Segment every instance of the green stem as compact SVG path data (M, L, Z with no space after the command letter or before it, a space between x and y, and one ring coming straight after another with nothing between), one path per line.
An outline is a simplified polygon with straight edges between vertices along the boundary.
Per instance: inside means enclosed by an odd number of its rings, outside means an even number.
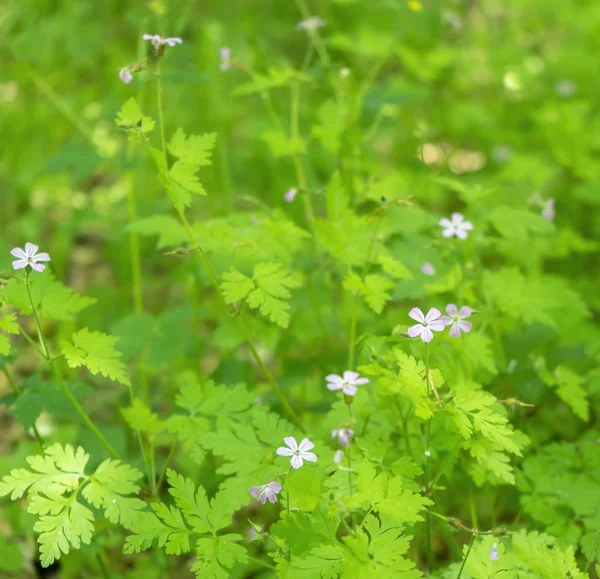
M145 467L148 484L151 485L152 478L151 473L146 454L143 443L141 434L139 430L135 430L136 435ZM130 402L132 406L134 403L133 389L130 383L128 389L129 390Z
M275 571L277 570L277 568L267 562L249 555L248 554L248 559L267 568L271 569Z
M319 34L317 29L309 33L310 38L314 45L323 66L328 67L330 63L330 60L324 43ZM304 20L312 17L304 0L296 0L296 4Z
M102 553L97 553L96 558L101 572L104 579L110 579L111 576L108 570L104 557Z
M149 441L150 461L150 475L151 479L152 495L156 497L157 489L156 479L155 458L155 450L153 441Z
M166 459L160 476L157 483L157 491L159 491L163 483L166 473L166 471L174 455L178 445L176 441L172 446Z
M167 160L166 141L165 136L165 132L163 118L162 93L160 73L160 64L161 60L159 56L157 63L156 72L157 100L159 121L161 140L162 149L164 158L165 166L168 167Z
M432 522L431 517L428 513L426 520L426 532L427 554L428 567L430 574L433 570L434 564L434 558L432 544ZM430 419L426 422L425 439L425 454L426 458L425 475L425 488L429 490L429 486L431 465L429 445L430 431ZM425 341L426 359L426 371L427 399L429 403L430 398L430 389L429 362L428 343Z
M17 396L21 394L20 389L16 385L6 367L4 367L3 372L7 380L12 388L14 392ZM32 430L36 439L40 446L43 452L44 448L44 444L40 434L34 422L32 426Z
M348 369L353 371L354 363L355 352L356 332L357 318L358 302L358 296L355 295L353 299L352 311L351 316L350 332L349 345L349 350Z
M43 350L45 353L44 357L68 399L84 422L101 442L102 444L115 459L121 460L120 456L103 436L76 399L64 381L57 368L54 361L49 355L48 350L41 326L37 311L33 301L29 286L29 276L28 274L25 282L30 303L36 324Z
M588 559L583 571L584 571L584 574L589 569L590 565L594 559L595 555L596 547L600 538L600 529L597 534Z
M138 232L130 231L129 238L129 244L131 264L131 270L133 286L133 292L134 310L138 313L143 311L142 281L141 266L141 261L139 237ZM135 188L135 183L131 183L128 199L128 219L130 227L137 218L137 208Z
M467 552L462 562L462 564L456 579L460 579L465 566L469 555L473 545L475 539L475 535L472 535Z

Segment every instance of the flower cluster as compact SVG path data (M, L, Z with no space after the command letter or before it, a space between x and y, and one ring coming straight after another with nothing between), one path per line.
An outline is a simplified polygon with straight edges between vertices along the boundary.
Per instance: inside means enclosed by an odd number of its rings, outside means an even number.
M317 455L309 451L314 448L314 444L307 438L303 438L299 445L294 437L285 437L284 441L287 446L282 446L276 449L276 454L280 456L287 456L291 457L290 462L291 468L298 469L302 467L305 460L311 462L317 462ZM275 503L277 499L275 495L279 494L283 487L278 481L270 481L262 485L250 487L249 492L260 504L265 504L267 500L271 503Z
M451 326L449 334L452 337L460 337L461 332L469 333L472 328L472 323L464 320L472 314L472 310L467 306L463 306L459 310L455 304L448 304L446 307L447 316L443 316L439 310L435 308L431 308L425 316L419 307L415 307L409 313L409 317L418 322L419 322L408 329L408 336L412 338L419 336L426 343L430 342L434 336L433 331L442 331L446 326Z

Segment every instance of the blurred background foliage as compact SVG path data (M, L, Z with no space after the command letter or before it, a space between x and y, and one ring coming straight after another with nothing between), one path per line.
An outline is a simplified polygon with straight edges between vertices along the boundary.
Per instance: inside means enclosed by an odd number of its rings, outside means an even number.
M202 174L208 198L196 199L188 215L218 274L271 258L307 271L314 263L302 201L286 204L283 194L300 184L290 145L301 155L317 218L326 214L325 188L337 169L353 204L365 214L394 199L412 199L418 208L400 205L387 211L380 227L393 254L416 275L395 284L393 305L376 319L365 305L358 313L364 352L397 324L406 324L406 312L417 301L454 292L494 305L504 316L501 324L485 321L495 332L492 358L484 346L477 362L497 397L515 396L537 405L510 418L532 441L513 490L480 492L477 506L482 526L519 519L591 554L600 524L600 509L577 501L599 491L597 413L600 392L598 258L600 187L600 3L593 0L285 0L102 0L6 0L0 4L0 268L10 269L10 248L32 240L51 254L53 275L78 292L97 298L98 304L82 313L77 325L122 335L121 349L128 360L140 354L135 339L141 324L156 337L139 370L151 381L154 409L170 409L175 389L172 372L190 367L221 382L256 381L256 373L230 319L218 317L210 291L203 293L191 260L164 253L185 243L149 160L128 142L113 120L123 103L133 95L146 113L156 118L155 82L142 72L128 86L119 81L118 69L152 55L143 33L183 37L183 44L168 52L162 68L166 132L217 132L216 164ZM326 397L321 377L345 364L349 301L327 281L345 268L324 262L322 275L292 300L292 321L286 333L256 317L251 326L284 387L311 410L323 409ZM466 212L477 228L465 247L465 262L486 270L480 291L454 280L453 255L435 243L438 218L456 210ZM83 395L91 412L106 416L116 444L127 444L110 411L124 396L114 385ZM131 330L131 232L138 233L142 256L143 307ZM592 403L576 414L552 392L582 385ZM296 23L311 13L326 21L316 52ZM456 362L468 366L475 353L445 344L437 361L440 367ZM298 143L283 141L274 126L273 115L288 126L298 97ZM48 423L49 436L61 441L86 439L75 427ZM28 528L28 515L12 505L2 511L14 527ZM320 346L322 328L302 312L316 303L328 337L325 351ZM18 375L26 379L36 368L27 355L18 358ZM22 431L6 417L6 453ZM555 224L538 217L550 197L556 201ZM219 54L221 47L230 46L233 68L221 72ZM23 440L3 466L31 453L33 446ZM345 249L349 255L359 250L364 238L358 230ZM10 561L20 555L0 537L0 552ZM431 262L438 272L433 280L419 273L422 263ZM79 552L62 562L77 577ZM73 323L48 329L68 335ZM196 308L189 296L204 295ZM555 373L559 364L572 372ZM194 320L203 320L198 335ZM88 437L88 451L97 444Z

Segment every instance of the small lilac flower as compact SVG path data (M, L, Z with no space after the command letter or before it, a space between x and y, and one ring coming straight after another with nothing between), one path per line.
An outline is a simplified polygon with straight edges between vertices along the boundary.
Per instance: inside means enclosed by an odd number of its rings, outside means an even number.
M223 47L220 51L220 71L228 71L231 67L230 55L231 53L229 47Z
M348 447L350 442L349 443L349 439L353 436L354 432L352 429L346 428L341 428L337 429L334 429L330 432L332 437L337 437L339 444L343 446Z
M275 503L277 499L276 496L282 489L282 485L277 482L270 482L260 486L253 486L249 489L249 493L254 497L256 497L258 502L265 504L266 500L268 499L270 503Z
M473 225L470 221L465 221L463 215L455 212L451 214L451 219L444 218L439 221L439 225L443 227L442 235L447 238L455 236L461 239L467 239L467 231L473 230Z
M577 86L572 81L568 80L561 80L556 86L556 91L558 95L564 98L568 98L572 97L576 94L577 90Z
M409 313L409 317L419 322L418 324L411 326L408 330L408 335L412 338L420 336L423 341L429 343L433 338L433 331L442 331L445 327L443 322L440 320L441 312L435 308L430 309L425 317L423 313L420 309L415 307Z
M334 463L338 464L339 465L344 456L344 452L341 450L337 450L333 458Z
M554 198L548 198L545 203L541 212L541 216L549 221L554 221L556 213L555 210L555 202Z
M326 22L319 16L312 16L303 20L298 23L296 28L299 30L304 30L309 33L313 32L317 29L326 25Z
M298 192L297 188L290 188L284 196L285 201L289 203L293 202L294 199Z
M37 262L47 262L51 260L48 253L43 253L37 254L38 246L31 243L26 243L25 250L18 248L14 248L10 253L19 259L12 262L12 265L15 270L23 269L29 265L32 269L38 272L42 272L47 267Z
M439 319L447 326L450 325L452 326L449 333L450 337L460 337L462 330L466 333L470 332L472 328L472 322L463 321L472 314L471 308L467 306L462 307L458 310L456 304L448 304L446 308L447 316L443 316Z
M434 267L431 263L427 262L423 264L421 268L421 272L425 275L430 276L434 276L436 272L436 271Z
M497 543L494 543L490 551L490 558L493 562L494 561L498 560L499 555L497 545Z
M332 391L342 390L345 395L354 396L357 390L357 386L369 383L369 379L365 378L360 378L360 375L356 372L348 370L344 372L343 377L338 375L333 374L326 376L327 388Z
M308 451L314 448L314 444L307 438L303 438L299 446L294 437L285 437L284 441L289 448L283 447L279 447L276 452L279 456L291 456L291 465L295 470L303 466L303 460L307 460L311 462L317 462L317 456L313 453Z
M151 42L157 53L167 45L171 47L182 43L182 39L178 37L164 38L158 35L143 34L143 40L147 40Z
M126 84L129 84L133 78L133 76L129 67L124 67L119 69L119 76L120 80Z

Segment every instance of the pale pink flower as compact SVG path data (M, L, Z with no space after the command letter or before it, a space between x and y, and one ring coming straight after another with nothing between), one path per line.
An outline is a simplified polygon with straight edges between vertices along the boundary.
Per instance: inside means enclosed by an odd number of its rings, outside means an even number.
M498 560L499 556L497 545L497 543L494 543L490 551L490 560L494 561Z
M439 319L447 326L451 324L451 328L449 334L452 337L460 337L462 331L466 333L470 332L472 328L472 322L463 321L472 314L471 308L467 306L462 307L458 310L456 304L448 304L446 308L447 316L443 316Z
M340 445L348 447L350 443L349 439L353 436L354 432L352 429L346 428L341 428L337 429L333 429L331 432L331 437L337 437L338 441Z
M307 452L314 448L314 444L307 438L303 438L299 446L294 437L285 437L284 441L288 448L282 446L277 449L276 454L282 456L291 456L291 465L295 470L303 466L303 461L306 460L313 462L317 462L317 457L313 452Z
M554 221L556 213L555 208L555 201L552 197L547 199L542 209L541 216L549 221Z
M16 270L22 269L29 266L34 270L38 272L44 271L45 266L37 262L47 262L51 260L48 253L36 253L39 248L38 246L31 243L26 243L25 250L18 248L14 248L10 253L15 257L20 258L12 262L12 266Z
M436 272L434 267L431 263L427 262L423 264L421 268L421 272L425 275L432 276L434 276Z
M319 16L312 16L308 18L301 21L297 25L297 30L304 30L309 33L313 32L317 29L326 25L326 22Z
M439 221L439 225L443 227L442 236L449 238L454 236L460 239L467 239L467 231L473 230L473 225L470 221L465 221L463 215L459 213L452 213L451 219L444 218Z
M120 80L126 84L129 84L133 78L133 76L129 67L124 67L119 69L119 76Z
M277 499L276 496L282 489L282 485L277 482L270 482L260 486L253 486L249 489L249 493L254 497L256 497L258 502L265 504L267 498L271 503L275 503Z
M344 456L344 452L341 450L337 450L333 458L334 463L338 464L339 465Z
M433 338L433 331L442 331L445 327L443 322L440 320L441 312L435 308L430 309L425 317L420 308L414 307L409 313L409 317L419 322L418 324L411 326L408 330L408 335L412 338L420 336L423 341L429 343Z
M327 388L332 391L342 390L345 395L354 396L357 390L357 386L369 383L369 379L360 377L359 373L348 370L343 373L343 376L333 374L326 376Z
M231 67L230 54L231 56L230 47L223 47L220 51L220 71L228 71Z
M293 202L294 199L298 192L297 188L290 188L284 196L285 201L289 203Z
M182 39L178 37L164 38L159 35L144 34L142 39L150 41L157 52L166 45L172 47L176 45L182 43Z

